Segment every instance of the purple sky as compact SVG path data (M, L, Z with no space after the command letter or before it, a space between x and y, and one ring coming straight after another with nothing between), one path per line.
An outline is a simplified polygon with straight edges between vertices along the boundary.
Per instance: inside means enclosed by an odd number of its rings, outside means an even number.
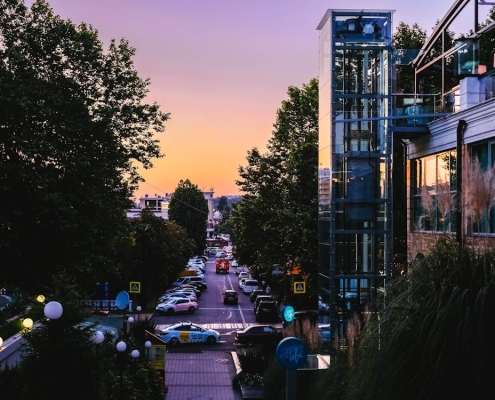
M247 151L257 146L263 152L272 131L277 109L285 98L288 86L300 86L318 75L318 32L316 28L327 9L369 9L394 10L394 27L402 21L410 25L417 23L430 34L436 20L443 17L454 0L376 0L372 2L360 0L337 1L309 0L89 0L82 1L53 0L48 1L55 13L76 23L85 22L97 29L106 49L111 38L126 38L137 51L134 61L141 77L151 79L149 102L158 101L163 111L171 113L171 120L166 123L166 131L159 136L165 157L156 161L154 170L141 171L146 180L134 197L174 192L180 179L188 179L202 190L214 189L216 196L237 194L238 167L246 164ZM455 33L466 33L473 25L473 4L469 4L463 14L462 23L452 26ZM489 7L480 5L480 20L485 20Z

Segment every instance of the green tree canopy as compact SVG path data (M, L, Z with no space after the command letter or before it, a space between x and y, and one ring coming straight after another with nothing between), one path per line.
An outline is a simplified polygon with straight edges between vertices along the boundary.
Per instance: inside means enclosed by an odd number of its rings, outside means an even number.
M193 253L197 255L203 254L206 246L206 232L208 216L208 205L203 193L197 186L193 184L188 180L181 180L171 198L168 212L169 220L175 222L185 230L187 237L193 241Z
M146 208L141 211L140 217L131 221L133 245L131 257L133 264L129 270L128 281L142 281L142 291L140 298L141 304L145 304L158 292L169 285L177 278L177 274L182 271L187 262L190 255L193 251L193 242L188 239L184 230L179 225L172 221L167 221L154 215L152 211Z
M94 272L108 267L113 262L108 258L116 237L121 234L127 235L126 211L131 205L130 198L141 178L137 170L139 163L146 168L152 167L152 159L161 156L155 133L163 131L168 115L161 112L158 105L143 103L148 91L149 80L140 77L132 62L135 51L126 40L112 41L105 52L96 30L87 24L76 25L57 16L45 1L38 0L28 9L21 0L0 0L0 195L2 202L0 209L0 263L5 266L3 276L7 282L22 282L25 289L48 282L51 275L64 268L68 268L83 279L92 280Z
M318 81L313 79L308 84L300 88L292 86L288 88L288 96L277 113L272 136L269 140L266 153L262 155L256 147L247 154L247 166L238 168L241 179L235 182L245 194L230 215L236 235L236 253L241 264L255 265L264 273L270 273L274 264L285 266L297 265L306 273L316 277L317 251L317 164L318 108Z

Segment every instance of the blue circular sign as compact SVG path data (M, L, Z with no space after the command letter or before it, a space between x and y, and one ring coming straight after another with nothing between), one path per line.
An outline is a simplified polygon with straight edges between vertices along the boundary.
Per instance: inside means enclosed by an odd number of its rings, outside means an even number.
M117 294L117 295L115 303L118 309L122 310L126 308L128 305L130 301L129 295L126 291L122 291Z
M288 337L279 342L276 349L276 357L278 361L281 365L287 369L291 370L295 370L302 367L305 363L307 359L307 349L305 344L299 339L295 337Z
M295 311L293 307L291 306L285 306L283 309L283 317L286 322L292 322L295 316Z

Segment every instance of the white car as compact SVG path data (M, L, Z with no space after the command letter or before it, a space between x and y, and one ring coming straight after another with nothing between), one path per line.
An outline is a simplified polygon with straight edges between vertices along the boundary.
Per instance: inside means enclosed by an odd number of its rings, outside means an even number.
M188 289L179 289L172 292L169 294L183 294L188 298L194 301L197 301L197 296L194 290Z
M239 281L239 287L241 290L242 292L243 290L243 286L245 282L248 279L246 278L241 278Z
M243 284L241 288L241 289L244 294L250 294L253 290L261 288L260 287L259 283L257 280L253 279L246 279Z
M172 293L167 293L163 295L159 298L158 303L162 303L167 301L171 299L172 298L189 298L189 294L174 292Z
M239 281L240 283L240 280L244 278L248 279L249 277L249 272L243 271L244 272L240 272L238 276Z
M231 264L232 268L237 268L239 266L237 260L233 259L235 260L232 260Z
M192 314L198 309L198 303L189 299L179 298L173 298L164 303L161 303L156 306L156 311L160 314L174 315L174 313L185 312Z
M174 345L181 343L205 343L212 344L217 343L220 339L221 334L217 331L205 328L199 325L189 322L185 323L181 322L159 331L159 335L167 344Z

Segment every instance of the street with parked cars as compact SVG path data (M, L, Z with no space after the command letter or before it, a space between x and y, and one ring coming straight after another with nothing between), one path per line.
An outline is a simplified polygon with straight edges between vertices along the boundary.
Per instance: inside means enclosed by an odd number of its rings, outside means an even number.
M204 258L193 257L185 268L189 269L193 264L205 270L197 275L180 276L170 287L164 287L162 296L158 299L155 313L151 318L160 337L167 343L181 345L189 343L201 343L227 349L237 346L262 343L276 343L282 339L282 326L280 307L274 294L267 295L260 282L252 277L247 267L230 268L227 274L216 274L216 253ZM326 326L319 332L326 337L330 327Z

